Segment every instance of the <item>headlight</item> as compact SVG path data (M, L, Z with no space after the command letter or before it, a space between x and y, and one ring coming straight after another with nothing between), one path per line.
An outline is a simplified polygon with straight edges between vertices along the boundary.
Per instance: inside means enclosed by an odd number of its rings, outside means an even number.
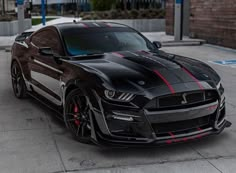
M117 101L121 101L128 102L133 98L134 94L128 93L119 92L111 90L105 90L104 93L105 97L110 100Z
M221 95L223 95L224 91L224 89L220 81L217 85L217 89L218 89Z

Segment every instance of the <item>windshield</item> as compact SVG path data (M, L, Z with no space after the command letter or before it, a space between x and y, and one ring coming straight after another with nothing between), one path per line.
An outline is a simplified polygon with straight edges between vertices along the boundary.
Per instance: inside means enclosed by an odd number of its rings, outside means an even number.
M75 30L72 32L67 31L63 33L63 37L66 48L68 53L73 56L79 55L100 53L120 51L127 51L144 50L148 51L149 50L153 50L154 48L153 44L146 39L138 33L134 31L129 29L118 30L111 29L113 30L106 30L102 29L94 31L93 30L82 32L81 33L79 29L77 31Z

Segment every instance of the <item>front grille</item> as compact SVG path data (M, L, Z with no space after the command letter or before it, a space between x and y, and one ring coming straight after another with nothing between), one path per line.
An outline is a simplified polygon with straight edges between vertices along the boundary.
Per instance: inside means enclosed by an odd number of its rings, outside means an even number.
M217 92L214 90L206 90L204 91L191 92L177 93L172 95L164 96L151 100L145 107L145 109L148 109L149 111L164 110L169 110L185 108L203 105L209 103L213 102L217 100Z
M173 96L169 96L162 98L159 99L159 106L160 108L164 107L168 107L181 105L186 104L192 104L197 102L201 102L204 101L204 93L202 92L198 93L188 93L178 94ZM184 100L183 95L185 95L185 99Z
M152 127L154 131L156 134L160 134L172 132L177 132L189 130L200 127L208 125L210 121L210 115L209 115L207 116L206 116L199 118L188 120L174 122L166 123L156 123L152 124Z

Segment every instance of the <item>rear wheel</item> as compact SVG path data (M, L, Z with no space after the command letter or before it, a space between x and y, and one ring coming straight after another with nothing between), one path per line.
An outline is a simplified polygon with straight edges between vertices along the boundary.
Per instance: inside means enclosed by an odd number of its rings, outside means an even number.
M86 98L79 89L76 89L69 93L66 99L64 114L64 119L67 127L75 138L77 140L80 142L84 143L88 143L90 142L91 132L90 120L89 113L90 109L87 101Z
M26 97L27 93L25 82L23 77L22 72L19 65L15 60L12 64L11 69L12 86L13 88L14 93L17 98L21 99L25 97Z

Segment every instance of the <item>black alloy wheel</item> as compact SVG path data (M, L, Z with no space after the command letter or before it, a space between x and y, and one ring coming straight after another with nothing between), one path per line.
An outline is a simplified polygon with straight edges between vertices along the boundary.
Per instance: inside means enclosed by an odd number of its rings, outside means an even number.
M85 96L83 95L79 89L76 89L69 93L66 99L64 114L64 119L67 127L75 138L77 140L80 142L85 143L90 143L91 132L90 119L89 115L90 111L88 103Z
M15 60L12 64L11 68L11 72L12 84L13 90L16 97L20 99L27 97L25 96L27 95L25 82L23 77L22 72L19 65Z

